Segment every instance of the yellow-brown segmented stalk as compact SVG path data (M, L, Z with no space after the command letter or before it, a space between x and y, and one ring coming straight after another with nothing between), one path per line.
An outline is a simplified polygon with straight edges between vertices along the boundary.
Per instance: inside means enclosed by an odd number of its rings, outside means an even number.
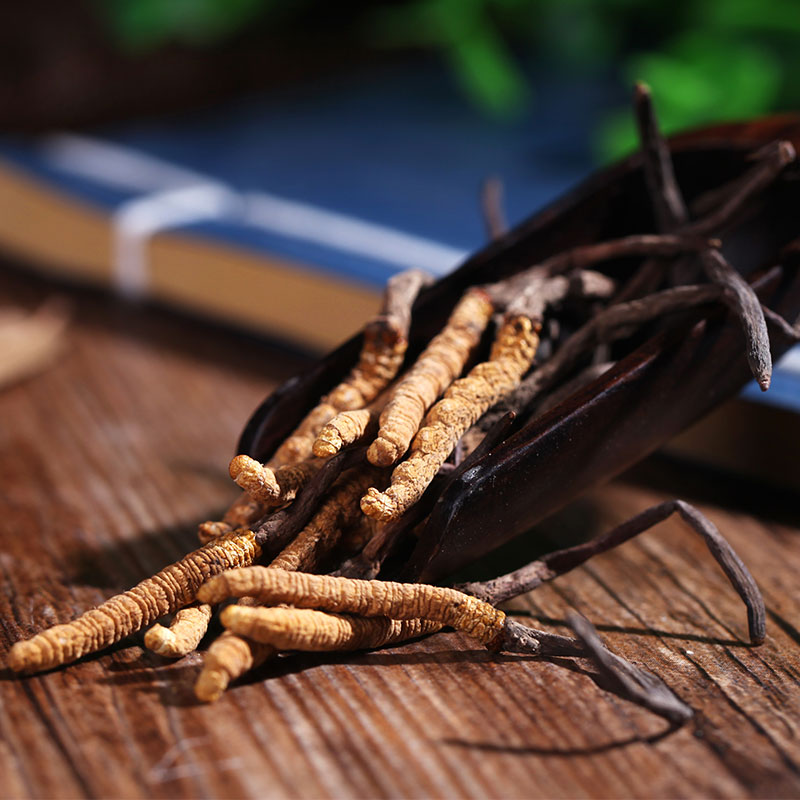
M328 458L339 452L342 448L359 440L364 436L373 417L372 412L368 409L360 409L358 410L341 412L323 427L314 443L313 450L314 455L321 458Z
M204 656L202 669L195 683L194 691L197 698L203 702L214 702L222 695L231 683L249 671L259 666L277 653L275 648L238 635L230 631L224 631L209 647ZM246 597L240 599L237 605L244 607L257 604L255 600Z
M283 550L271 563L270 567L289 570L306 570L330 552L341 536L342 530L354 524L360 516L359 502L361 495L380 472L373 467L358 467L342 475L305 528Z
M395 520L420 498L461 437L487 409L518 386L522 378L532 364L538 344L537 326L526 315L516 315L508 318L499 331L491 351L490 360L476 365L465 378L455 381L445 393L444 398L434 405L414 440L408 458L393 470L390 487L384 493L370 487L360 506L365 514L381 521Z
M58 666L104 648L140 630L160 617L173 612L194 601L197 589L210 577L228 569L252 564L261 551L255 540L255 534L248 530L223 536L196 550L125 592L113 597L69 623L56 625L26 641L17 642L11 649L8 656L8 666L15 671L38 671Z
M198 646L208 628L212 613L211 605L199 603L190 605L178 611L168 627L156 624L147 631L144 637L144 643L147 648L156 653L165 657L180 658L194 651Z
M443 624L434 621L418 619L396 620L380 617L361 617L328 613L309 609L250 607L231 605L222 612L221 622L229 630L280 650L295 650L311 652L371 649L403 641L440 630Z
M415 363L398 383L381 415L378 436L368 450L368 459L375 465L388 466L394 463L406 452L428 409L442 393L463 370L469 355L478 343L491 317L493 306L487 294L482 289L471 289L460 300L442 331L434 337Z
M340 411L356 410L372 402L394 379L402 365L407 347L412 305L420 289L432 281L430 276L419 270L408 270L391 277L387 284L381 309L376 317L365 326L363 344L358 363L343 382L331 391L325 400Z
M420 289L431 281L431 277L418 270L409 270L391 277L387 285L381 310L365 327L363 345L357 364L343 381L322 398L319 404L309 412L297 428L277 450L269 466L279 466L309 458L315 441L322 427L340 412L363 408L382 392L397 375L405 357L412 305Z
M205 602L216 603L230 597L250 596L270 605L285 603L300 608L308 608L369 617L388 617L394 619L426 619L442 623L467 633L486 645L502 633L505 614L489 604L453 589L421 584L407 584L376 580L370 581L294 572L262 567L249 567L226 572L211 579L199 591L199 598Z

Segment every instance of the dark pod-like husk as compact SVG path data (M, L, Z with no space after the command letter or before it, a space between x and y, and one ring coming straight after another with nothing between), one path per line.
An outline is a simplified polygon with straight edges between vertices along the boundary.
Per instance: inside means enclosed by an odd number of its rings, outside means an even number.
M607 480L648 454L742 388L749 377L739 325L718 308L682 316L620 360L613 369L542 416L529 422L522 417L507 437L452 481L438 500L414 552L402 573L404 578L435 581L473 561L526 530L596 484ZM458 270L427 289L415 303L408 358L409 362L441 327L467 286L498 280L571 247L634 233L651 232L654 227L638 154L594 175L576 189L469 258ZM781 263L782 271L759 289L763 302L792 321L800 314L800 282L795 255L783 249L800 235L795 209L800 207L800 182L790 170L766 191L756 210L724 236L724 253L751 281L758 271ZM688 201L736 177L748 167L747 154L774 139L788 139L800 151L800 117L786 116L742 124L719 126L684 134L671 141L676 175ZM360 334L321 360L305 374L291 379L266 399L247 424L237 450L264 462L312 406L351 369L362 343ZM775 330L770 330L774 359L792 344ZM603 268L611 275L624 275L630 264L612 263Z

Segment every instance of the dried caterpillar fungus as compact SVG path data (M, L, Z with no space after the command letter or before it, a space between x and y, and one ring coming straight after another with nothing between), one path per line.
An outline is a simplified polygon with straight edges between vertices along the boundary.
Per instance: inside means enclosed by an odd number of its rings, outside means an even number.
M382 617L360 617L327 613L310 609L250 607L234 605L226 607L221 616L222 624L229 630L280 650L294 650L314 652L327 651L369 649L403 641L440 630L443 624L431 620L413 619L395 620Z
M378 436L368 450L368 459L375 465L388 466L396 462L406 451L428 409L441 394L462 371L469 355L478 343L491 317L493 306L487 294L482 289L471 289L460 300L442 331L434 337L415 363L396 386L389 401L380 416Z
M297 493L316 473L321 465L320 461L310 460L286 465L273 469L246 455L238 455L231 460L229 469L232 479L246 492L265 507L281 505L294 499Z
M384 296L383 306L378 316L367 324L364 330L364 342L358 362L346 379L328 394L327 401L339 410L355 410L368 404L394 379L402 365L407 347L412 305L420 289L432 281L430 276L418 270L410 270L398 274L389 279Z
M406 350L412 305L421 288L431 281L430 277L418 270L410 270L395 276L388 282L381 311L365 328L363 344L358 363L344 380L323 398L318 405L309 412L296 429L278 448L271 461L278 466L309 458L315 441L322 427L342 411L356 410L368 404L393 380L402 365Z
M34 671L48 669L77 659L89 653L103 649L148 625L160 617L173 612L195 600L196 591L208 578L225 570L252 564L261 551L251 530L223 536L196 550L125 592L113 597L69 623L54 626L28 640L18 642L12 646L8 656L8 666L15 671Z
M179 610L168 627L157 624L148 630L144 637L144 644L150 650L162 656L173 658L180 658L192 652L196 649L206 632L212 615L211 605L199 603L190 605Z
M358 497L368 483L371 471L367 470L360 481L350 488L347 479L335 485L332 494L297 537L273 560L269 567L282 566L286 568L301 565L307 569L314 568L318 561L337 540L340 526L346 526L358 512ZM195 684L195 696L203 702L213 702L222 695L230 683L274 656L277 651L268 645L253 641L226 630L209 648L204 657L202 669ZM236 605L243 607L258 605L258 601L250 597L242 597Z
M231 683L249 671L258 667L277 653L275 648L240 636L231 631L224 631L209 647L203 658L203 665L194 687L195 696L202 702L214 702L222 695ZM258 604L253 598L244 597L239 600L237 605L244 607Z
M242 493L229 507L220 521L205 521L198 526L198 537L201 544L205 544L218 537L230 533L236 529L249 527L264 515L265 509L263 505L246 493Z
M346 446L363 438L373 418L373 413L368 409L341 412L322 428L313 446L313 455L323 458L334 455Z
M433 407L413 441L409 457L393 471L389 488L383 493L372 487L361 501L362 512L376 519L386 521L399 517L420 498L461 437L487 409L519 385L521 379L532 363L538 343L538 328L528 316L516 315L507 319L499 331L491 351L490 360L476 365L465 378L455 381L445 393L444 398Z
M285 603L301 608L309 608L368 617L388 617L394 619L426 619L456 628L487 644L496 639L503 629L505 614L487 603L453 589L443 587L382 581L369 581L293 572L263 567L250 567L228 571L209 580L200 590L198 596L203 602L216 603L230 597L249 596L271 605Z
M359 502L362 493L380 473L374 468L357 468L342 475L305 528L283 550L271 563L270 567L291 570L306 570L326 555L338 541L344 529L351 526L360 519Z

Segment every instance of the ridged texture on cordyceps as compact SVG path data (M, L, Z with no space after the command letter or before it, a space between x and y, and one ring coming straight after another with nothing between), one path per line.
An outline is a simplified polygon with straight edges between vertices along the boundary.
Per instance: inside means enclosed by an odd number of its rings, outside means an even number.
M367 408L358 410L341 412L323 427L314 443L313 450L314 455L321 458L331 457L337 453L344 447L355 442L364 436L373 414Z
M417 619L395 620L384 617L363 617L335 614L308 609L248 607L233 605L223 611L221 621L229 630L281 650L295 650L311 652L371 649L403 641L440 630L443 624L435 621Z
M357 522L362 515L360 511L360 497L379 473L375 468L362 466L349 471L339 479L307 525L303 529L276 557L271 563L270 567L288 570L307 570L327 555L338 542L343 531Z
M268 645L246 639L230 631L225 631L211 644L204 656L203 667L194 687L195 696L202 702L214 702L222 695L231 683L247 672L257 667L276 654L276 649Z
M15 671L36 671L48 669L77 659L89 653L100 650L140 630L162 616L173 612L193 601L199 587L211 577L229 569L250 565L261 552L255 541L255 534L250 531L242 531L221 537L193 552L127 591L108 600L69 623L56 625L26 641L17 642L8 654L8 666Z
M144 644L150 650L164 657L179 658L191 653L196 649L206 632L212 615L211 605L201 603L191 605L179 610L168 627L157 624L148 630L144 637Z
M394 463L406 452L428 409L442 393L463 370L470 353L477 345L491 317L493 307L485 292L473 289L467 292L459 302L442 331L434 337L415 363L398 383L381 415L378 436L368 450L369 461L378 466L388 466Z
M362 512L380 521L388 521L399 517L420 498L454 448L461 436L495 403L518 386L522 378L532 364L539 341L536 327L529 317L520 315L509 318L499 331L492 348L490 359L475 366L465 378L455 381L446 391L443 399L434 405L413 441L409 455L392 473L390 486L383 493L371 487L361 502Z
M467 633L486 645L502 631L505 614L487 603L453 589L421 584L407 584L385 581L369 581L293 572L264 567L251 567L229 571L215 577L202 587L198 596L203 602L216 603L230 597L253 597L265 604L275 605L285 603L301 608L309 608L370 617L382 616L397 619L425 619L437 621Z

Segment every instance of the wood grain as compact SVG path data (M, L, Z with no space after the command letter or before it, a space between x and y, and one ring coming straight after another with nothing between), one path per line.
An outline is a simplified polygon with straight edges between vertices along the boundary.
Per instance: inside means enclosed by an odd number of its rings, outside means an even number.
M768 611L768 640L760 649L747 646L744 608L698 540L675 520L514 603L539 625L563 634L569 608L589 616L613 650L658 672L697 713L696 722L677 731L601 687L584 664L493 656L459 635L447 632L403 647L346 656L286 656L266 666L211 707L195 703L191 688L200 661L197 654L174 663L142 651L139 638L65 669L20 680L5 672L0 681L0 794L5 797L676 797L796 797L800 792L800 620L796 574L800 564L800 516L790 497L722 483L701 473L655 461L590 494L480 566L485 574L519 564L555 542L566 544L601 531L679 490L715 521L742 555L764 590ZM92 294L72 293L75 317L63 359L49 371L0 393L0 647L72 616L155 571L193 546L195 523L214 515L235 495L225 470L241 426L269 388L311 363L300 355L153 310L128 307ZM49 291L35 281L7 272L0 283L0 300L34 307Z

